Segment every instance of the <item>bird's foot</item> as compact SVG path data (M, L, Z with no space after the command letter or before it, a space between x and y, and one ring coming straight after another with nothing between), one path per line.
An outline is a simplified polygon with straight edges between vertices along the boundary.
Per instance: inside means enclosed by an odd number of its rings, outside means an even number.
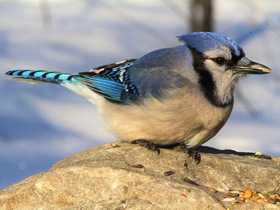
M180 146L180 150L187 154L188 154L189 158L191 158L195 161L197 165L201 162L201 155L196 151L190 148L187 148L185 144L183 144ZM187 167L187 162L185 162L185 166Z
M189 156L190 157L194 159L197 165L201 162L201 155L196 151L192 149L188 149L187 153Z
M155 151L159 154L160 154L160 150L158 146L155 144L149 141L142 139L137 139L139 140L135 140L130 143L135 144L139 144L139 145L144 147L148 149L148 150Z

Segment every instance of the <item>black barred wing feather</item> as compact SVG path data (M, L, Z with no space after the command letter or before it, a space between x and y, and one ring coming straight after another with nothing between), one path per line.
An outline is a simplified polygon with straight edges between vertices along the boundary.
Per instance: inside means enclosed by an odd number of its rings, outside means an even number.
M138 88L130 82L130 80L127 69L132 66L135 59L126 60L121 62L105 65L92 69L88 72L82 72L78 74L82 76L76 79L85 84L92 90L97 93L101 95L106 99L114 103L121 104L127 104L133 102L138 102L140 99L140 92Z

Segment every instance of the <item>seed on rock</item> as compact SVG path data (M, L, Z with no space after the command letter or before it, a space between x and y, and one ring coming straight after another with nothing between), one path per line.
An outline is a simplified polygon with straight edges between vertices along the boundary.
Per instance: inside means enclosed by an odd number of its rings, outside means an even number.
M218 191L216 189L212 188L210 188L209 191L213 193L216 193Z
M244 198L251 198L253 194L252 195L252 191L248 188L248 190L247 188L244 194Z

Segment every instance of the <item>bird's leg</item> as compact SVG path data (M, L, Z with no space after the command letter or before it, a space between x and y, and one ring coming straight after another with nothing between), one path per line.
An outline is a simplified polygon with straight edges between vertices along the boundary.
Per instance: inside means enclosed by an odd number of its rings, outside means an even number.
M188 154L188 156L192 158L196 162L197 166L200 162L201 160L201 155L196 151L190 148L187 148L185 144L181 144L183 145L180 145L180 150L187 154Z
M144 147L148 149L148 150L155 151L159 154L160 154L160 150L158 146L155 144L149 141L142 139L137 139L139 140L135 140L130 143L135 144L139 144L139 145Z

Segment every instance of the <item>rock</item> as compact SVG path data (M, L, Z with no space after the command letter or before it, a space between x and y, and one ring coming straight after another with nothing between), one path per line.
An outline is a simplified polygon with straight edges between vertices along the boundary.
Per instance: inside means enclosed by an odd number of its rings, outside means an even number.
M240 153L229 150L222 151L207 147L200 147L201 161L199 166L183 152L178 149L161 149L159 154L138 145L118 142L87 149L83 152L60 161L49 170L30 177L1 191L0 192L0 209L98 209L118 210L127 209L131 210L146 209L156 210L193 209L211 209L216 210L237 207L241 209L279 209L280 205L262 202L233 204L222 201L224 195L231 190L243 191L249 188L254 192L269 193L280 193L280 166L276 164L280 162L280 158L264 159L258 159L251 153ZM184 167L185 159L188 166Z

